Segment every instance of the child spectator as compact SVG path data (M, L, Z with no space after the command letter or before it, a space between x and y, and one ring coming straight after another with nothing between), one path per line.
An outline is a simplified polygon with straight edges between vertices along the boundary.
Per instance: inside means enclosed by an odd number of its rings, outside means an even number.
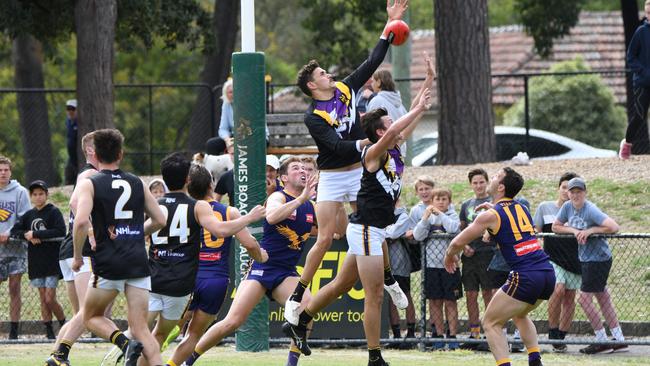
M395 224L389 225L386 229L387 236L386 240L388 245L390 262L392 272L395 279L406 296L408 300L408 305L406 309L407 333L405 338L415 338L415 310L411 294L411 277L412 267L408 248L405 246L409 245L409 239L413 239L413 235L412 230L413 224L407 212L406 208L401 205L401 200L397 200L394 214L397 219ZM401 319L397 308L389 296L389 309L390 325L395 339L401 339ZM391 348L400 348L405 349L412 348L413 344L400 344L394 343Z
M153 179L149 184L148 187L150 191L153 195L156 200L164 196L168 191L167 187L162 179L156 178L157 179Z
M619 228L618 224L604 213L594 204L586 199L586 182L581 178L577 177L570 180L568 184L569 200L562 205L552 226L554 233L574 235L578 242L578 252L581 265L582 281L580 289L579 302L590 322L595 333L596 341L607 341L607 334L598 310L593 303L594 296L600 305L600 311L604 317L615 340L620 341L625 341L609 292L606 287L612 264L612 254L606 239L602 237L592 237L593 234L605 234L616 233ZM580 353L591 354L614 351L627 348L627 345L618 345L592 344L587 347L580 349Z
M425 293L426 297L429 301L429 310L432 321L432 338L442 338L445 333L444 319L445 317L449 325L449 338L456 338L458 323L458 317L457 300L462 297L462 290L460 270L457 269L455 273L451 274L446 271L443 264L446 251L452 238L438 238L435 234L445 233L452 234L458 233L460 228L460 219L451 204L452 195L450 190L438 188L432 191L432 204L425 207L423 202L411 211L411 217L416 223L413 233L415 240L423 241L426 246ZM433 344L434 350L444 349L444 344L440 341ZM449 350L458 349L458 343L448 343ZM445 316L443 319L443 304Z
M61 306L56 299L56 288L61 275L58 259L60 243L67 232L62 214L58 208L48 202L48 187L44 181L38 180L29 184L29 192L33 208L25 213L11 230L12 237L28 240L28 273L31 285L39 290L41 314L44 323L48 339L55 339L52 323L52 315L54 313L61 327L66 322L65 315Z
M578 255L578 243L574 237L560 237L551 236L543 238L544 252L549 256L551 265L553 266L556 278L556 284L552 295L548 302L548 324L549 330L548 339L564 339L571 326L574 317L575 307L575 295L581 284L581 266ZM541 202L536 211L533 220L537 232L551 233L553 224L560 209L565 202L569 201L568 190L568 184L571 179L577 177L577 173L567 172L560 177L558 187L556 200ZM567 352L567 344L552 343L554 352Z

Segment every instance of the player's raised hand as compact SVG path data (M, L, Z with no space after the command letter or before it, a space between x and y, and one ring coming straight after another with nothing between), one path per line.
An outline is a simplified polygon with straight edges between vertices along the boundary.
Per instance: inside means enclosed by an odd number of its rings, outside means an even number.
M430 109L432 104L431 100L431 96L430 89L426 88L423 92L423 93L419 101L419 108L420 106L423 110L427 110Z
M256 222L262 219L266 216L266 209L265 207L260 205L256 205L248 214L247 216L251 217L252 222Z
M393 4L391 6L391 0L387 0L386 8L388 16L389 21L394 20L401 19L408 8L408 0L392 0Z
M305 202L315 195L316 193L316 188L318 181L318 175L316 174L312 174L312 175L306 178L305 186L301 194L301 202Z

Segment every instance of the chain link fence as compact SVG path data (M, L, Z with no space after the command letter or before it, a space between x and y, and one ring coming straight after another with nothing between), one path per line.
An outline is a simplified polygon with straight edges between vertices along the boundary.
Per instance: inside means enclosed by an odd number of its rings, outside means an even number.
M389 302L384 308L384 315L389 318L390 336L382 341L391 347L405 349L418 347L422 350L463 347L473 349L472 344L487 343L484 338L470 338L470 323L468 319L467 292L459 278L445 275L444 270L431 265L432 258L438 263L454 235L431 233L424 242L402 239L390 240L389 248L394 275L410 299L408 309L399 311ZM565 339L549 339L549 306L551 302L545 301L529 315L536 325L541 344L586 344L603 343L595 339L590 320L598 316L610 335L609 323L615 312L625 337L625 344L650 345L650 256L647 251L650 240L650 234L618 234L605 236L612 253L613 261L606 284L614 308L600 307L594 298L592 306L586 306L580 291L567 292L561 296L565 310L555 313L555 323L569 325ZM42 324L38 291L30 286L26 273L22 279L22 307L20 336L23 342L45 340L45 328ZM68 318L72 316L72 310L66 294L65 284L60 280L57 290L57 298ZM112 318L123 322L126 317L126 304L121 294L113 305ZM499 284L494 283L485 289L479 288L477 302L479 314L483 316L485 309L484 295L491 295L493 289L500 288ZM3 299L0 303L0 314L10 314L7 281L0 286ZM366 343L364 339L340 339L335 341L314 339L314 343L341 343L349 345ZM514 326L510 321L506 328L510 341L514 342ZM2 332L4 340L9 327L4 315ZM492 274L491 279L505 281L504 277ZM283 343L285 339L272 339L271 343ZM557 236L552 234L539 234L545 238ZM571 320L561 316L571 316L571 310L575 310ZM23 249L27 244L23 243L14 247ZM471 269L461 266L461 273ZM447 294L452 296L442 300Z
M194 120L206 121L209 125L210 136L205 135L205 140L217 134L221 103L221 86L211 87L206 84L193 84L171 83L167 84L119 84L115 86L115 109L114 124L124 133L126 150L123 163L125 169L139 175L153 175L158 169L158 163L163 156L174 151L189 151L187 144L190 127L190 123ZM64 170L69 157L66 148L66 101L76 97L75 90L66 88L30 89L0 88L0 115L6 128L0 146L0 151L14 159L13 177L22 180L27 159L41 159L45 156L51 156L59 181L63 183ZM25 133L29 136L44 137L50 141L51 149L39 145L34 147L35 150L26 155L21 140L21 118L27 125ZM32 109L27 109L21 117L16 106L18 95L27 100L40 100L40 96L45 95L45 113L37 113ZM49 129L35 128L37 119L46 119ZM199 94L211 96L208 98L199 98ZM201 150L203 144L190 150Z

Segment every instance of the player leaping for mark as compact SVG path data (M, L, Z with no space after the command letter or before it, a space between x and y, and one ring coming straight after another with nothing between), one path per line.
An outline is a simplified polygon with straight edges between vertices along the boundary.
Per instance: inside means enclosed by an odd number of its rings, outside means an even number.
M458 264L458 255L467 244L483 235L486 230L491 234L511 269L507 282L493 296L486 310L483 321L483 325L489 345L498 366L511 366L508 356L508 346L503 327L508 320L512 318L528 351L529 366L541 366L542 364L535 326L528 316L543 300L547 300L553 292L555 284L555 274L547 256L537 241L528 209L513 199L523 187L524 181L522 176L510 168L502 168L490 181L488 191L493 198L493 204L487 203L478 206L477 209L489 208L489 210L480 214L474 222L453 239L447 250L444 264L447 271L453 274Z
M285 304L285 318L294 325L298 323L298 310L304 291L313 278L325 254L331 246L334 235L343 233L347 224L343 202L349 202L353 211L356 211L357 194L359 190L362 172L360 152L369 142L360 126L360 116L355 104L357 92L372 75L383 61L389 46L388 36L386 28L379 41L368 58L355 71L339 83L313 59L299 71L297 83L303 93L312 98L312 102L305 116L305 123L319 150L317 161L320 171L317 200L317 216L320 224L316 242L307 255L303 272L294 292ZM386 243L383 245L385 286L398 308L407 308L408 300L393 277L390 268ZM408 0L394 0L391 6L391 0L387 0L388 23L393 20L401 19L408 6Z
M315 176L307 177L302 163L298 157L290 157L280 167L279 174L284 184L284 190L272 193L267 200L267 211L263 237L261 245L268 254L268 261L262 263L254 261L245 278L240 284L228 313L224 319L208 329L198 342L192 354L181 366L192 366L202 354L220 342L223 338L236 330L246 319L253 309L265 295L281 303L287 299L298 281L296 266L301 256L303 247L316 223L314 204L308 199L314 194ZM302 344L295 344L291 348L287 365L293 366L297 365ZM309 302L309 296L307 291L303 304ZM170 361L169 366L174 366Z
M358 212L351 214L351 220L346 232L349 248L341 269L337 274L334 280L322 288L299 316L298 326L287 322L283 324L283 331L297 344L302 346L303 353L308 354L309 350L306 340L308 324L318 312L352 287L360 277L365 292L363 324L369 352L369 366L377 366L388 365L381 356L380 345L381 308L383 297L383 272L384 268L382 248L386 235L385 228L395 222L394 208L401 192L401 173L399 168L404 166L399 144L413 132L422 113L431 107L429 89L422 89L415 99L416 105L405 115L393 123L385 109L375 109L365 114L362 120L364 130L372 144L365 147L362 153L363 174L358 198ZM427 58L427 65L432 63Z

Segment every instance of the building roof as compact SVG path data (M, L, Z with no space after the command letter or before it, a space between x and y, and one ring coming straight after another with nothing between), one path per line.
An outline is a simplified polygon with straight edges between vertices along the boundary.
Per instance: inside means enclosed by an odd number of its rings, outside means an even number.
M569 35L555 40L552 53L548 59L543 59L534 52L534 40L525 33L523 26L515 25L490 28L491 75L547 72L552 64L573 59L579 55L592 70L623 70L625 66L625 44L623 22L620 12L581 12L578 24L571 30ZM425 68L421 55L426 50L435 60L435 34L433 30L414 30L411 34L411 78L424 78ZM493 103L503 105L511 105L524 95L523 78L509 77L493 77ZM274 101L275 112L304 111L306 107L306 98L296 98L294 93L286 93L282 96L275 96ZM626 97L624 74L602 74L603 80L613 91L618 102L624 104ZM421 82L411 82L412 96L417 92ZM384 63L380 68L390 68L390 63Z

